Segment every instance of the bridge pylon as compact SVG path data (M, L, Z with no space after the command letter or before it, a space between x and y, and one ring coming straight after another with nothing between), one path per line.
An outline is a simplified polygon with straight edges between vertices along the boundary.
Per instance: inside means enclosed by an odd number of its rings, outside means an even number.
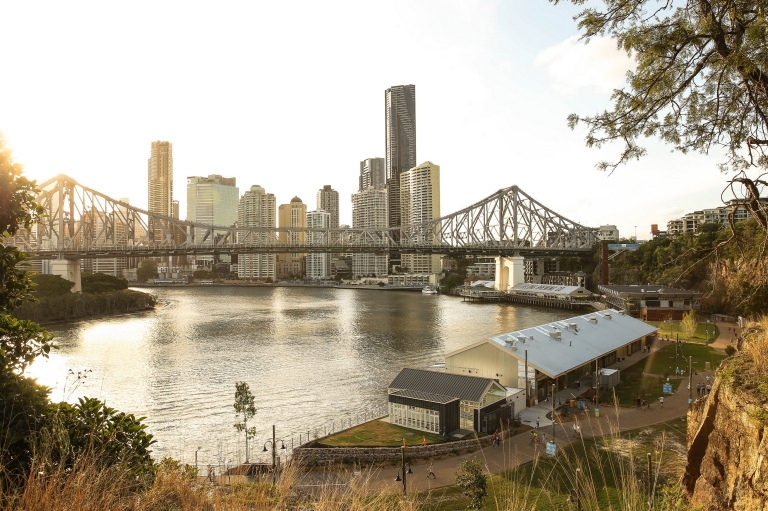
M80 260L55 259L51 261L51 274L58 275L71 282L75 283L74 287L70 290L73 292L82 292L80 264Z
M505 292L516 285L524 282L524 256L516 255L511 257L496 257L495 289L499 291Z

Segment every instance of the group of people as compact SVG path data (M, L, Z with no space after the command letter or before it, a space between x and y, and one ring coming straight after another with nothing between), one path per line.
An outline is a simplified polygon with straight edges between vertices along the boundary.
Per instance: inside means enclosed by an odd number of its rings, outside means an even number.
M696 386L697 395L699 397L708 395L711 392L710 377L706 375L706 383L698 383Z

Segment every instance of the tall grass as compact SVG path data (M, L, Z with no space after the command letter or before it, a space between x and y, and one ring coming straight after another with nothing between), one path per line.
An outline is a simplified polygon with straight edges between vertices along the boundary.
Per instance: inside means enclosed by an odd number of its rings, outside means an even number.
M38 463L20 489L0 491L0 511L46 511L55 510L78 511L114 510L127 511L222 511L295 509L310 510L422 511L466 509L467 501L454 486L409 495L405 499L390 486L383 485L376 470L366 471L352 478L348 473L311 474L320 485L306 485L304 470L295 465L288 464L275 484L264 482L213 484L195 474L194 470L174 462L162 462L153 481L142 486L124 470L118 467L100 467L95 461L98 456L84 456L71 470L50 472L50 464ZM579 439L569 446L560 445L557 458L542 456L527 465L518 467L530 458L530 454L506 448L505 463L511 470L489 478L489 491L484 508L500 511L525 510L575 510L575 504L569 501L576 486L576 469L580 469L581 510L643 511L648 509L647 451L652 453L651 487L655 495L653 510L685 510L685 496L678 482L683 466L683 454L666 449L669 442L663 435L621 434L613 423L599 440ZM561 438L570 433L561 427Z

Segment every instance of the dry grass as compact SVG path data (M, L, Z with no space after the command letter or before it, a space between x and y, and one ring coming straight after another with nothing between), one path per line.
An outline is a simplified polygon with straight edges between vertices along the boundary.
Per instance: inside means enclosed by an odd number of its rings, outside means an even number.
M768 316L763 316L755 321L751 321L747 324L747 328L743 334L744 339L741 350L752 358L754 369L764 375L768 373Z

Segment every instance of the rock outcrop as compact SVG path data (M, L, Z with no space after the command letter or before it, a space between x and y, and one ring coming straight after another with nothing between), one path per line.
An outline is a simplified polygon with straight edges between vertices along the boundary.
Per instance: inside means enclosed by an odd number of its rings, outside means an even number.
M710 395L691 404L688 415L688 461L686 469L686 484L693 505L708 510L768 510L768 444L765 414L768 404L768 396L761 375L768 373L768 368L755 368L752 359L745 353L726 360L718 370Z

